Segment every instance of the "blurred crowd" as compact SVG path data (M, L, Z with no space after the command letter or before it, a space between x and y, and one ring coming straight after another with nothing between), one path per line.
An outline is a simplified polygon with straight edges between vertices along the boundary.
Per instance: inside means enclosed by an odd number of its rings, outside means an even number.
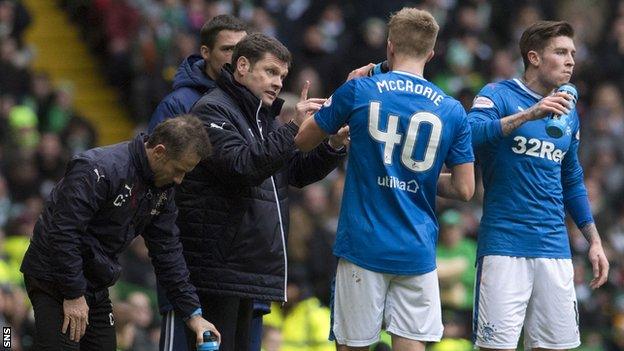
M588 244L570 220L569 226L583 345L579 350L592 351L624 350L624 98L624 1L604 0L533 1L437 0L410 1L248 0L220 1L194 0L57 0L81 29L85 42L99 55L106 78L119 90L121 102L128 106L138 126L145 125L159 100L169 91L177 65L185 57L197 51L200 27L216 14L227 13L239 16L257 30L277 37L293 52L295 60L281 96L288 102L281 118L288 120L304 81L311 81L310 97L325 97L344 81L349 70L385 58L386 35L385 24L389 13L409 4L430 10L441 26L435 57L424 75L469 108L476 93L487 82L515 77L523 71L517 42L524 28L538 19L564 19L576 28L576 68L572 80L579 89L580 98L577 107L582 118L581 157L593 213L612 267L608 284L595 292L587 286L593 272L586 257ZM19 266L35 222L51 186L62 177L66 161L71 155L98 144L94 128L72 108L72 82L53 84L46 73L31 70L32 51L24 41L23 32L33 20L20 0L0 0L0 326L13 326L13 350L28 350L32 342L32 314L24 291ZM286 350L332 350L331 344L322 341L329 328L329 293L335 262L332 250L344 180L344 170L338 170L321 182L291 193L291 226L289 235L290 301L284 307L274 306L274 312L265 319L264 347L267 351ZM471 309L475 270L476 238L481 208L480 193L468 204L439 200L438 205L440 228L438 262L445 329L444 341L430 347L434 350L470 351ZM155 279L145 246L139 237L123 257L124 267L122 278L113 291L119 350L156 350L160 320L155 304ZM310 348L293 347L290 340L295 337L309 341Z

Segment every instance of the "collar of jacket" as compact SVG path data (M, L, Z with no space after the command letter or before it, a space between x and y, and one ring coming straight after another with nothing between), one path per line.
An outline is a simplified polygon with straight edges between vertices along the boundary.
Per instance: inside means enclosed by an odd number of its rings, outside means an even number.
M144 182L150 186L154 186L154 173L150 167L146 152L145 143L148 139L148 135L140 132L129 144L129 149L132 161L137 170L138 173Z
M257 110L261 100L253 94L249 89L235 80L233 74L233 68L231 64L227 64L222 68L220 77L217 80L217 85L222 89L238 104L241 109L254 125L256 124L255 118ZM262 115L264 115L270 118L274 118L279 114L284 103L284 100L277 97L273 104L268 108L263 106L260 111Z
M206 63L200 55L194 54L184 59L177 69L174 79L173 86L173 90L185 87L189 87L204 93L214 88L216 84L205 72Z

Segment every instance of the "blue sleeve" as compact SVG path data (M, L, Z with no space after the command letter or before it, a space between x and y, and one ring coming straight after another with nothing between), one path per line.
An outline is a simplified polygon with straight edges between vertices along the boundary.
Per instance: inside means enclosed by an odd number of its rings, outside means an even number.
M473 101L473 105L468 114L468 120L470 124L472 133L472 142L476 149L486 143L495 143L503 137L502 128L499 120L504 117L503 112L503 102L495 92L493 84L487 84L479 93Z
M454 116L452 120L457 121L455 132L452 143L446 158L445 163L448 168L450 168L458 164L474 162L474 156L471 143L471 130L469 126L466 113L463 107L458 102L452 112L453 116Z
M148 126L148 135L157 127L155 126L167 119L175 117L189 112L193 104L201 95L187 88L182 88L172 92L163 99L157 106L150 119Z
M355 97L355 85L356 80L352 80L345 83L335 91L333 95L328 99L320 110L314 116L316 122L321 129L328 134L335 134L342 126L346 124L353 108Z
M592 216L588 197L584 182L583 170L578 159L579 133L578 123L573 134L570 146L563 159L562 164L562 183L564 206L573 219L579 229L587 224L594 221Z
M161 101L155 110L150 119L148 126L148 134L151 134L158 124L169 118L171 118L179 114L176 112L175 108L172 103L171 99L166 98Z

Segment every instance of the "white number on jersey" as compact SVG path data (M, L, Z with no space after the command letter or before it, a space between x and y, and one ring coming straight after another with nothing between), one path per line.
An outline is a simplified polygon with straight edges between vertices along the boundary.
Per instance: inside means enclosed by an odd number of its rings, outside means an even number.
M442 123L439 117L429 112L417 112L411 116L406 138L401 150L401 163L409 169L415 172L423 172L428 170L433 166L439 145L442 131ZM384 154L383 159L385 164L392 165L392 157L395 145L401 144L403 134L397 133L399 117L391 114L388 117L387 132L379 130L380 102L372 101L369 107L369 133L373 139L384 144ZM414 148L418 139L421 123L427 123L431 125L431 131L425 152L424 159L419 161L413 159L413 154Z

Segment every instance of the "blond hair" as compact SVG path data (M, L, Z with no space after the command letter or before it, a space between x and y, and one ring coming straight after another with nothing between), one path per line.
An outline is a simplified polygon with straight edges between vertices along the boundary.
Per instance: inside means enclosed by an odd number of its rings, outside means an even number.
M439 26L434 18L428 11L405 7L390 17L388 25L389 31L389 40L393 45L396 53L414 56L423 57L434 48L437 35L439 30Z

